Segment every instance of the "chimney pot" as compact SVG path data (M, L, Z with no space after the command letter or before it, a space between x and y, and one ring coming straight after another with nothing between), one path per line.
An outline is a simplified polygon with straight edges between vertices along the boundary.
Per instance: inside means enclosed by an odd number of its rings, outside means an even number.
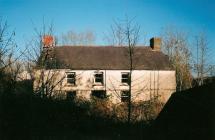
M154 37L150 39L150 46L152 49L152 50L156 51L160 51L161 43L161 38L157 37Z

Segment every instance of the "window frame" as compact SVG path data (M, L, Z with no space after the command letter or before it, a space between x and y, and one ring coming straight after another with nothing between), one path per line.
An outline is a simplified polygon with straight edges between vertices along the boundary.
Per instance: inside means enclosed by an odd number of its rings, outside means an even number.
M127 90L122 90L121 93L121 102L129 102L129 91ZM124 94L124 95L123 96L123 94Z
M66 99L69 100L75 100L76 96L77 96L77 92L74 90L69 90L71 91L66 91Z
M94 75L94 82L95 84L99 84L103 85L104 83L104 73L102 72L95 72ZM95 75L103 75L100 77L98 77ZM101 78L99 80L101 80L101 82L97 81L98 79L98 78Z
M76 72L66 72L66 76L67 84L74 85L76 85ZM72 77L68 77L68 75L74 75L74 77L70 78ZM72 80L74 82L71 82ZM70 79L71 81L69 81Z
M122 72L121 75L121 83L124 84L129 84L129 72ZM127 78L123 78L123 75L125 75L125 73L128 77ZM123 81L123 80L127 80L128 81Z
M101 99L103 99L107 98L107 94L106 90L92 90L91 92L91 96L94 97ZM101 92L103 93L98 93ZM96 92L97 92L97 93L96 94ZM99 96L99 94L100 94L100 95Z

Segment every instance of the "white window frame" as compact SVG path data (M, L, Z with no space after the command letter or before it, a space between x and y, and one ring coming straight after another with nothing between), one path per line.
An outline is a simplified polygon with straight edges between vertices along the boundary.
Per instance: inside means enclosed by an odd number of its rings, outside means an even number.
M95 84L99 84L103 85L104 83L104 73L102 72L95 72L94 75L94 82ZM102 74L102 81L101 82L97 82L96 79L96 74Z
M76 72L66 72L66 76L67 84L74 85L76 84ZM68 74L69 76L71 74L75 76L72 78L68 78ZM73 80L75 82L68 82L68 80Z
M128 86L129 82L129 72L122 72L121 75L121 83L123 84L127 84ZM128 78L123 78L123 74L127 74L128 76ZM127 79L127 82L123 82L123 79Z

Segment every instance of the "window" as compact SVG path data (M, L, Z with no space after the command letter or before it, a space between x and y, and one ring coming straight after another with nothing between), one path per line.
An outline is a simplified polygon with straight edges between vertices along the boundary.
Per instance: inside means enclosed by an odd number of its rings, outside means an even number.
M68 91L67 90L66 95L67 100L74 100L76 96L76 91Z
M70 72L68 73L67 74L67 83L75 85L75 72Z
M94 77L95 75L95 83L99 83L103 84L103 72L98 72L100 73L95 73Z
M121 102L128 102L129 100L129 91L121 91Z
M91 94L92 96L102 99L106 98L106 91L104 90L93 90Z
M121 82L124 83L129 84L129 73L127 72L123 72L121 75Z

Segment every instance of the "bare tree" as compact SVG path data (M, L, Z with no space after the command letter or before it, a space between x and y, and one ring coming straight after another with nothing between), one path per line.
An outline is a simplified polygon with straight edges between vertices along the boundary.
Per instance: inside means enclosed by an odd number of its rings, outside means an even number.
M95 35L92 31L78 32L73 31L69 31L66 33L61 35L63 36L59 39L61 39L60 41L62 45L93 45L95 42Z
M158 99L162 96L159 93L160 82L159 77L159 71L151 71L150 73L138 75L138 77L130 76L132 77L131 82L131 90L132 88L131 95L131 103L132 101L131 108L131 118L130 118L132 122L141 121L146 121L146 122L154 119L158 114L161 110L163 106L163 102L162 102ZM117 99L123 101L112 105L113 111L113 116L117 119L121 121L125 121L125 117L127 122L128 113L128 107L124 106L124 103L129 103L124 101L123 100L121 94L121 93L118 86L122 84L122 82L113 76L114 77L110 77L107 79L110 84L106 89ZM139 100L138 98L142 96L146 96L144 100ZM144 93L145 95L142 94Z
M176 90L179 91L192 87L192 83L191 66L190 62L191 58L191 54L189 49L188 38L185 33L182 32L172 28L166 28L162 34L162 39L163 41L162 46L163 52L167 54L172 65L172 66L176 71Z
M209 75L212 77L214 77L215 75L215 63L213 66L213 64L209 66L210 68L209 74L210 73Z
M53 31L53 24L51 24L47 26L44 21L43 22L42 26L38 28L36 27L34 27L34 34L32 38L30 40L26 41L26 50L25 57L27 60L28 65L27 66L28 70L30 71L34 68L39 64L45 61L41 60L44 59L45 59L47 54L45 53L43 48L44 46L43 41L43 37L48 35L49 36L53 36L54 38ZM42 57L43 55L43 58Z
M12 58L14 54L14 51L16 47L16 45L14 41L15 32L13 30L12 32L8 31L8 27L9 29L7 22L2 21L2 19L0 19L0 70L2 70L14 62L13 60L12 62Z
M127 120L128 124L130 124L131 118L131 114L132 102L131 97L132 97L131 93L132 89L132 80L131 82L132 77L132 73L135 67L134 58L135 60L135 53L136 49L135 48L139 39L139 35L140 27L138 24L134 23L134 19L129 20L131 19L126 18L125 20L120 21L116 22L115 20L114 25L111 26L112 38L110 36L109 40L111 40L111 45L116 45L123 46L123 45L127 46L126 54L126 58L127 58L129 63L128 66L129 71L128 82L129 91L128 96L128 101L127 105L128 109Z
M196 74L196 81L198 86L200 86L204 84L204 79L208 76L210 75L213 70L213 65L211 65L211 63L209 59L210 53L209 55L208 41L206 37L205 33L201 32L203 33L199 33L199 35L197 35L195 39L196 43L196 59L194 61L194 71Z
M17 78L17 76L20 72L21 68L21 64L22 63L18 62L22 54L23 53L19 54L18 51L17 46L15 40L14 42L15 33L14 31L10 31L8 24L1 19L0 20L0 92L13 92L14 89L15 91L15 85ZM3 90L5 89L6 91ZM16 51L16 55L15 53Z
M45 37L49 37L54 38L53 29L53 23L48 26L43 22L43 23L42 27L38 29L35 26L34 31L35 35L33 37L26 45L27 53L25 53L25 57L26 61L27 62L26 67L31 76L31 78L34 82L34 89L35 93L41 97L48 98L52 97L56 87L60 85L63 81L65 77L65 75L61 75L59 70L57 70L57 63L58 63L55 58L54 51L55 43L53 39L53 43L52 44L48 44L48 46L45 46L44 41Z
M109 45L120 46L126 45L125 42L125 37L123 24L125 23L121 23L114 20L113 23L114 24L110 26L110 32L106 34L105 33L104 40L106 40L107 41Z

